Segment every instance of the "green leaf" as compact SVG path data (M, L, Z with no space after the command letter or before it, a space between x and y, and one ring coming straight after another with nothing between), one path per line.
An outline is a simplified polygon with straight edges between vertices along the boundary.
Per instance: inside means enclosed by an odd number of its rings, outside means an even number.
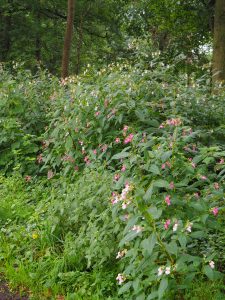
M156 220L157 219L159 219L162 214L162 209L158 209L154 206L150 207L147 211L151 216L152 218Z
M128 157L130 154L131 153L125 152L121 152L117 154L116 154L111 158L114 159L119 159Z
M120 288L118 293L119 295L124 293L128 291L130 288L132 284L132 282L128 282L126 283Z
M157 240L156 237L155 233L152 233L150 237L146 239L141 242L141 245L145 251L149 254L147 255L151 255L151 254L153 250Z
M209 267L208 265L204 267L203 270L204 274L211 280L215 279L214 278L214 273L212 269L211 270L210 265Z
M157 298L158 298L158 291L153 291L147 298L147 300L151 300Z
M119 247L121 247L128 242L131 241L139 235L140 234L135 231L133 231L129 232L121 241L120 240Z
M167 278L163 278L160 283L158 291L158 295L159 299L163 299L162 298L168 286L168 280Z
M148 170L151 172L157 175L161 174L160 173L160 171L157 165L151 165L150 169Z
M168 244L166 246L167 251L171 254L173 254L177 256L178 246L177 248L177 243L174 241L173 241Z
M145 194L143 198L146 202L147 201L150 200L153 193L153 184L150 184L150 185Z
M165 180L160 179L154 182L154 186L159 187L165 188L169 188L169 183Z
M185 248L187 243L187 239L185 235L183 234L182 234L178 236L178 240L182 248Z
M172 154L172 151L168 151L164 153L163 154L161 157L162 162L164 162L168 160L168 158L170 158Z

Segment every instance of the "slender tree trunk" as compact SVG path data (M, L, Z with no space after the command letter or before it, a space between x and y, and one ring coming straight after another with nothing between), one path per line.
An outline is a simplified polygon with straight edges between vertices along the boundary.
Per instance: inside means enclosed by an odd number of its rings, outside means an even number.
M76 70L76 74L78 74L80 70L80 64L81 52L83 41L83 17L81 14L80 20L80 24L78 29L78 33L77 50L77 59Z
M67 25L65 35L63 53L62 62L61 73L61 77L63 78L68 77L69 69L70 50L71 48L73 31L74 13L75 4L75 0L68 0L67 19Z
M215 6L214 27L214 33L213 54L213 77L212 79L213 83L218 82L225 82L225 0L216 0Z

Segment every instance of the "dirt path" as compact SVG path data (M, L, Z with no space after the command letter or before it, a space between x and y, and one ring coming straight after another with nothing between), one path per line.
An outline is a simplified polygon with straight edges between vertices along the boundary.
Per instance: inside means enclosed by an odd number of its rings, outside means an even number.
M0 282L0 300L28 300L28 298L23 296L22 298L18 293L12 293L9 288L7 284L4 282Z

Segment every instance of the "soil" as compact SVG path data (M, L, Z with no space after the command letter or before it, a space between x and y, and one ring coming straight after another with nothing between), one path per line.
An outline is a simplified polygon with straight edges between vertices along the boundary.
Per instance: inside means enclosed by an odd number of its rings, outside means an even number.
M15 293L11 292L8 285L4 282L0 282L0 300L29 300L29 298L25 296L20 296L19 293Z

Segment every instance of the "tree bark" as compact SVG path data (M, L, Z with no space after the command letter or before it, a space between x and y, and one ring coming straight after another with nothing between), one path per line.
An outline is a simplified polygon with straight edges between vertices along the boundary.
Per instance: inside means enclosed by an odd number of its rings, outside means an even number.
M220 82L224 83L225 81L225 0L216 0L215 6L214 27L214 31L213 52L213 64L212 68L213 74L212 80L214 84L216 82Z
M75 4L75 0L68 0L67 17L67 23L64 41L63 55L62 58L61 77L64 78L68 77L69 71L69 65L70 53L72 41L73 32L74 12Z

